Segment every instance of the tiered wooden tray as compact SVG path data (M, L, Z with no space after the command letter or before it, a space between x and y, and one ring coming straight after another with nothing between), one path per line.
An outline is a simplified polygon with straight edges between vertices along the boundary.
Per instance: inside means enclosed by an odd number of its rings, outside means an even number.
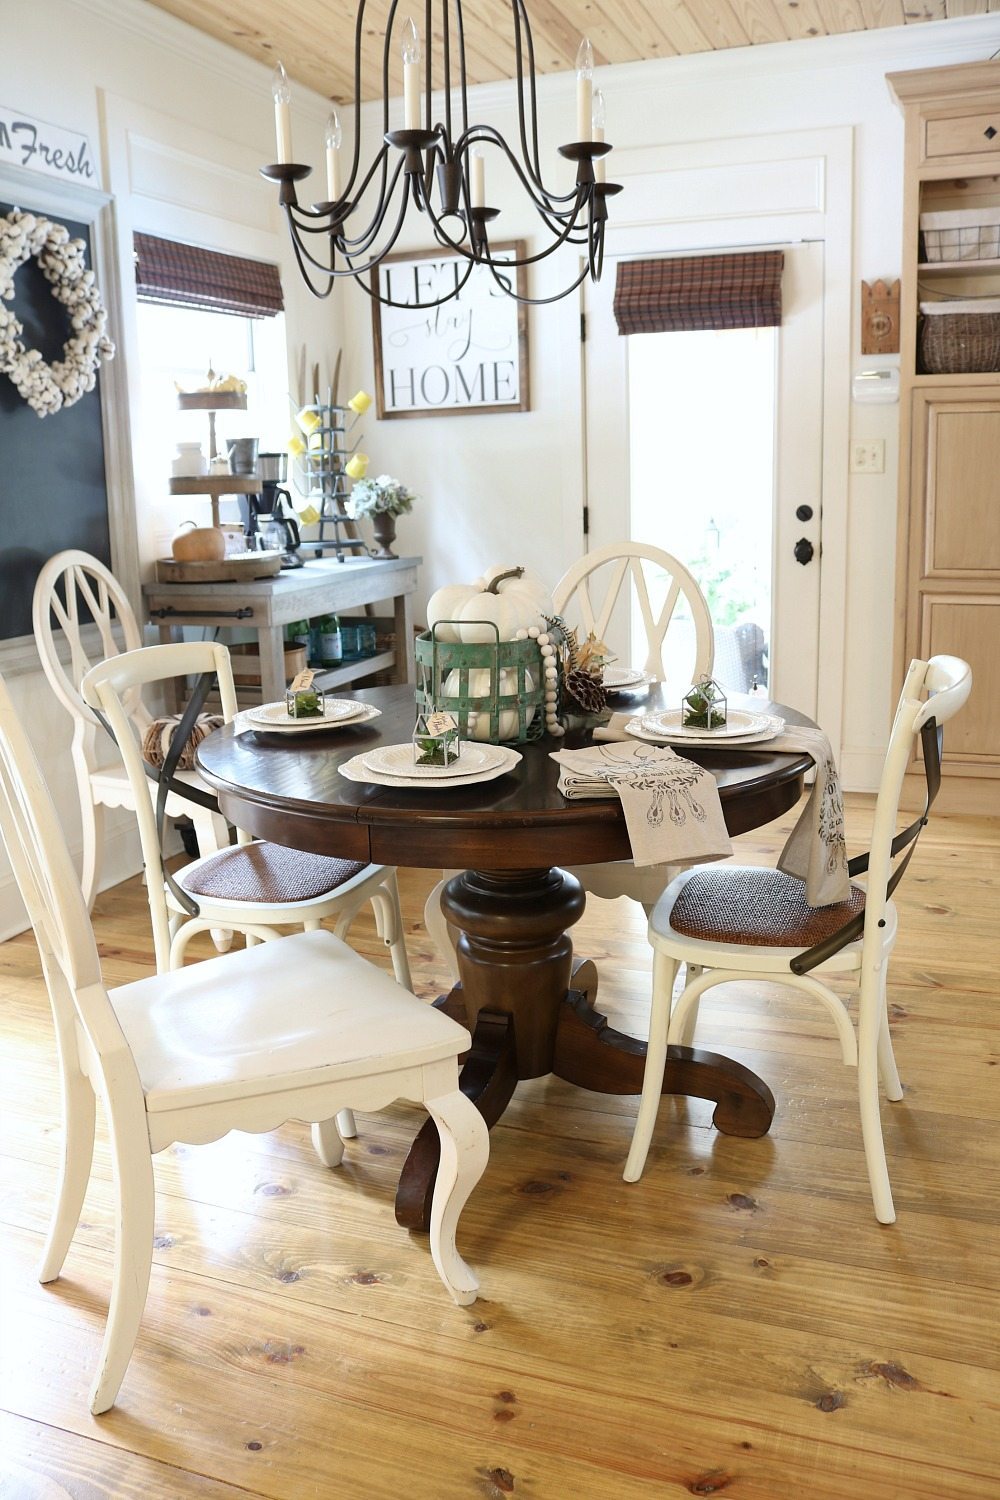
M212 523L216 528L220 526L219 499L224 494L259 494L262 490L262 481L256 476L231 474L219 475L208 474L201 476L175 476L170 479L170 493L177 496L192 495L207 495L211 497ZM185 411L203 410L209 415L209 463L217 456L215 413L221 410L247 410L247 401L245 393L204 391L177 394L178 409ZM228 579L248 576L244 571L237 574L219 574L212 577ZM160 581L167 581L167 574L159 573ZM176 581L195 581L192 577Z

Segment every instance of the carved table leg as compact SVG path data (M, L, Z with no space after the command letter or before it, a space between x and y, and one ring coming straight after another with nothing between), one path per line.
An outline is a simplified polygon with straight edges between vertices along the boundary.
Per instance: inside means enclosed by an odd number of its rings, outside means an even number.
M461 933L457 953L461 980L442 1007L472 1030L475 1041L463 1068L461 1086L491 1126L504 1110L518 1079L543 1076L552 1071L557 1026L570 981L573 948L565 930L581 917L585 899L577 879L558 869L497 872L465 871L448 883L442 897L442 912ZM407 1228L426 1228L438 1158L437 1131L429 1120L418 1135L404 1165L396 1198L396 1220Z
M570 991L562 1008L552 1069L562 1079L585 1088L604 1093L635 1094L641 1092L647 1044L613 1029L593 1005L597 987L597 971L589 960L575 966ZM717 1102L712 1122L721 1133L752 1138L766 1134L772 1122L775 1104L773 1094L763 1080L737 1061L698 1049L673 1046L668 1049L662 1092L709 1099Z

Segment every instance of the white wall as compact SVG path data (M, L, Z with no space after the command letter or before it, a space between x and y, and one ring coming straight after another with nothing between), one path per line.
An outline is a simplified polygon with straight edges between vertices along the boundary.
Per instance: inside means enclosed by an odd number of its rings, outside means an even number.
M4 0L0 99L25 114L87 134L102 179L94 185L114 193L120 259L124 268L122 326L112 330L127 372L134 441L150 416L139 409L129 248L133 227L231 251L280 260L287 303L286 318L290 352L305 341L309 359L327 363L338 342L331 304L313 302L293 271L273 187L257 176L257 166L274 159L270 71L139 0ZM12 678L10 688L30 730L74 853L80 849L79 810L68 761L70 722L38 672ZM167 502L166 477L148 473L141 463L141 444L136 440L135 480L140 561L145 577L158 550L157 536L182 519ZM113 885L140 867L132 813L114 812L109 815L104 885ZM327 103L303 88L296 88L292 127L308 161L319 159ZM6 861L0 851L0 939L22 928L25 921Z
M836 272L853 286L851 350L859 350L859 280L898 276L901 260L903 122L883 79L887 72L988 58L1000 44L1000 15L599 69L607 103L609 140L622 152L643 150L644 170L656 171L657 147L662 145L661 170L683 168L686 145L693 163L705 156L706 144L853 126L855 168L852 222L829 224L830 241L844 245ZM575 297L530 313L532 412L378 422L368 413L364 446L376 471L395 472L423 497L415 512L398 523L405 550L423 553L421 599L443 583L471 577L493 561L522 561L554 580L584 548L580 529L582 421ZM837 487L846 497L847 591L839 611L845 636L842 765L847 786L870 789L875 784L895 695L890 663L897 467L898 406L851 407L852 436L885 437L888 457L884 476L847 476L847 445L843 442ZM371 385L372 375L369 299L347 285L341 300L352 383ZM565 75L540 81L542 156L552 161L573 120L573 80ZM510 134L514 116L512 86L490 86L472 91L472 118L488 120ZM502 237L524 236L538 244L538 226L510 191L502 201ZM555 255L533 274L532 296L554 291L567 276L567 263ZM855 368L882 361L839 358L826 377L844 391ZM426 247L431 241L419 222L399 248ZM667 228L661 248L691 244L690 235ZM754 240L767 239L767 222L756 221ZM625 213L624 196L611 204L612 217Z

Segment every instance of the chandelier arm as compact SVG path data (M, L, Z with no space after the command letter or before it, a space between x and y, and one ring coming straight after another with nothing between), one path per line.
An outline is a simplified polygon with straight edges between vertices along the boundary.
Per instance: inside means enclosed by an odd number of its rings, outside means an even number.
M360 167L361 131L361 70L363 22L366 0L358 0L358 10L355 31L354 56L354 137L352 162L344 197L350 197Z
M444 296L433 301L416 304L399 302L383 296L372 288L367 282L360 278L363 273L361 268L356 272L350 272L357 276L358 283L371 299L385 305L405 310L424 309L436 307L454 299L457 294L461 292L475 267L475 262L470 264L461 280L454 289Z
M383 52L382 77L383 123L383 135L389 131L389 57L392 35L392 29L399 0L391 0L389 11L386 23L386 31Z
M335 272L332 266L328 267L321 264L305 251L294 231L290 234L294 254L301 275L306 285L314 297L323 300L330 296L333 288ZM306 266L305 261L323 273L327 279L326 284L319 287L314 285Z
M545 193L541 170L538 137L536 89L533 37L523 0L512 0L517 68L518 118L524 162L530 176L539 190ZM531 121L532 151L528 146L524 100L523 70L521 36L522 21L526 38L527 48Z
M334 265L326 266L309 253L293 232L292 236L300 269L314 295L322 295L315 292L303 266L303 258L308 264L328 277L331 281L349 275L363 274L377 265L392 248L398 238L402 228L409 200L409 183L407 178L404 185L399 214L391 238L382 250L368 261L366 265L355 270L348 269L338 270ZM368 247L355 248L353 252L346 248L342 239L338 237L334 241L334 249L339 249L350 267L352 253L356 255L365 251Z
M490 256L488 244L485 248L484 259L498 285L504 293L522 305L541 306L560 300L580 286L589 273L589 263L585 262L579 276L561 291L551 296L540 298L522 297L512 290L510 280L499 274L501 270L522 263L513 261L495 262Z
M336 236L339 245L343 251L350 247L354 253L361 253L371 245L383 224L403 168L403 158L400 157L386 189L384 185L380 191L379 200L374 215L365 229L355 236L348 236L342 233Z
M460 63L460 89L462 105L462 128L463 134L467 134L469 128L468 119L468 91L465 49L464 19L461 0L455 0L456 20L457 25Z
M450 27L449 23L450 9L450 0L443 0L442 11L443 79L445 115L444 131L446 139L450 141L452 134L451 76L450 55ZM428 127L430 120L430 113L428 109Z
M491 143L503 151L537 210L543 214L561 215L569 210L557 208L559 204L571 205L578 200L580 184L576 184L572 190L565 194L553 194L542 185L538 190L501 134L495 127L485 124L472 125L455 143L455 155L460 156L472 145L482 141Z
M432 45L433 31L432 0L425 0L425 34L426 56L425 83L425 129L432 130L432 75L433 53Z
M437 216L432 205L428 200L427 213L438 243L475 263L475 258L471 250L465 246L464 239L468 232L468 222L467 217L463 222L463 235L462 240L455 240L444 227L443 220L445 216Z

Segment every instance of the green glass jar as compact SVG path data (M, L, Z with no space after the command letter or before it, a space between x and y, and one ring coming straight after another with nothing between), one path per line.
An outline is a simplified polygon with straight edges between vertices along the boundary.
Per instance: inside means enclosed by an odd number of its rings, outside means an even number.
M285 629L285 638L288 644L302 646L309 655L311 647L311 639L310 622L306 619L288 623Z

